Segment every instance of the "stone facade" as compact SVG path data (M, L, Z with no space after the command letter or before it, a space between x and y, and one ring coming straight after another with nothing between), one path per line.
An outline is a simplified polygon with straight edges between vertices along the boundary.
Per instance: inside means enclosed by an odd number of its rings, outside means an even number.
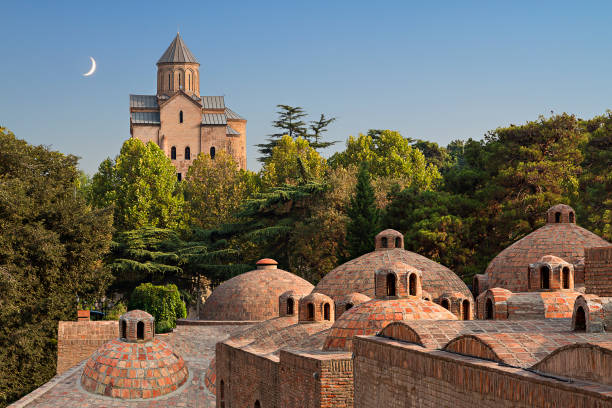
M593 294L604 297L612 297L612 245L605 247L588 248L585 252L585 285L586 293Z
M150 141L156 143L171 160L177 171L177 177L184 178L190 165L200 153L209 154L214 158L217 152L224 151L230 154L241 169L246 169L246 120L225 106L224 96L200 96L199 65L178 34L158 62L157 87L157 95L130 95L130 132L132 136L146 143Z
M116 339L119 335L119 326L117 321L79 321L75 322L67 321L60 321L58 325L58 354L57 373L61 374L78 363L88 358L101 346L109 341Z

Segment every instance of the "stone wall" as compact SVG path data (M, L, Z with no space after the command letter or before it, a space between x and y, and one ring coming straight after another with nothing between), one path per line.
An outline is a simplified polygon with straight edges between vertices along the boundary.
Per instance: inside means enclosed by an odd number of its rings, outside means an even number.
M501 366L496 363L441 351L428 350L419 346L376 337L358 337L353 340L354 344L355 408L446 407L463 408L484 407L499 408L522 407L603 407L612 405L612 396L603 394L609 387L585 384L577 381L571 383L533 374L522 369Z
M603 297L612 297L612 245L605 247L585 248L585 285L586 293L593 294Z
M332 408L344 408L353 407L353 373L352 354L344 352L338 353L327 353L281 350L280 355L279 384L280 407L287 408L313 408L317 407Z
M58 348L57 373L61 374L76 364L88 358L101 346L109 341L119 337L118 321L82 321L78 322L68 321L60 321L58 327Z

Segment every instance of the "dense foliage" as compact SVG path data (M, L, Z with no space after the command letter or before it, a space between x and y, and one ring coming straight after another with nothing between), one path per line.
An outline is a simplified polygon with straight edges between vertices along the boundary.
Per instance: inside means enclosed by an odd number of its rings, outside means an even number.
M76 320L77 303L90 303L103 296L111 278L110 273L100 261L109 248L112 229L112 213L106 209L92 209L77 191L78 170L76 157L59 153L42 146L31 146L0 127L0 406L4 406L47 381L55 375L58 320Z
M346 234L346 239L348 247L348 254L350 259L356 258L366 253L371 252L374 247L374 240L375 236L380 230L380 212L376 205L374 191L371 185L367 162L363 162L361 166L357 178L357 182L354 195L350 198L350 203L347 209L347 215L349 219Z
M150 283L143 283L134 289L130 298L129 307L130 310L138 309L143 310L151 314L155 320L155 333L165 333L170 331L175 328L177 319L186 318L186 308L185 304L181 299L177 286L172 284L168 284L163 286L157 286Z

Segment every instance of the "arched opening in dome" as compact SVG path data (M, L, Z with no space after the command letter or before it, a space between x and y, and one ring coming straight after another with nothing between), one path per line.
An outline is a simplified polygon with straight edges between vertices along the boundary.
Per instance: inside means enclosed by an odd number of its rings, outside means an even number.
M395 274L391 273L388 273L386 277L386 292L387 296L396 296L396 278Z
M570 287L570 271L568 267L563 267L562 272L562 288L565 289L569 289Z
M575 320L574 331L577 331L582 332L586 331L586 314L584 308L581 306L579 306L576 311L575 314Z
M351 303L347 303L345 307L345 311L347 311L353 307L354 305Z
M408 287L410 296L416 296L417 292L417 278L416 274L412 273L414 274L410 274L409 279Z
M256 400L254 406L254 408L261 408L261 404L260 404L259 400Z
M401 248L401 238L397 237L395 239L395 248Z
M575 216L574 212L570 212L569 215L569 222L571 223L575 223Z
M450 311L450 301L447 299L442 299L440 304L441 304L442 307Z
M491 299L487 299L485 309L485 319L488 320L492 320L494 319L493 310L493 303Z
M140 321L137 324L137 339L142 340L144 339L144 322Z
M127 324L125 320L121 320L120 323L120 338L126 338L127 326Z
M288 298L287 303L287 315L293 315L294 313L294 301L292 298Z
M549 289L550 287L550 268L545 265L540 267L540 288L543 289Z
M171 160L176 160L176 148L177 147L173 146L171 148Z
M466 298L462 303L462 320L470 320L470 303Z
M222 379L220 382L219 392L219 396L220 408L225 408L225 397L224 382Z
M383 248L387 248L388 246L388 239L386 237L382 237L381 242L382 249Z
M330 307L329 303L325 303L324 306L324 320L330 320Z
M561 219L561 214L560 212L556 212L555 215L555 223L560 223Z
M308 320L314 320L314 304L312 303L308 303L307 308L307 316Z

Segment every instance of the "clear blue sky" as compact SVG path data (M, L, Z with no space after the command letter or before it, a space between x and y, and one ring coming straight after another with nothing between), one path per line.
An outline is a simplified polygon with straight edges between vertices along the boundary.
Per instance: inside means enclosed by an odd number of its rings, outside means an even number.
M517 1L428 1L216 1L173 2L101 1L96 2L2 1L0 32L0 123L30 143L50 145L56 150L81 156L81 167L91 175L106 156L114 157L129 134L128 94L156 92L156 62L180 28L181 36L201 64L201 93L208 95L225 95L227 105L247 119L248 167L258 169L256 145L270 133L276 104L300 105L315 117L321 112L338 117L328 136L344 143L347 137L374 127L398 130L404 135L445 144L454 139L479 138L489 129L538 118L540 114L565 111L589 118L612 107L612 2ZM87 79L81 75L89 69L89 55L98 60L98 71Z

